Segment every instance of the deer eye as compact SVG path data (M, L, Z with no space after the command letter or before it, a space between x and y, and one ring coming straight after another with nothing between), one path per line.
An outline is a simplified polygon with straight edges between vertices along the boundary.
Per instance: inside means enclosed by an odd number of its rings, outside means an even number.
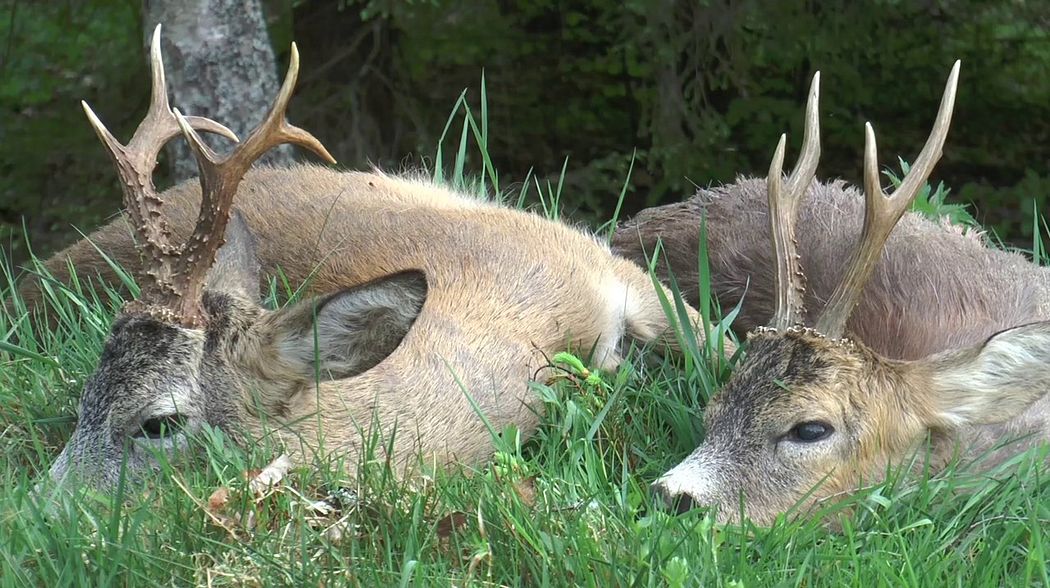
M173 414L149 418L140 425L140 429L136 431L131 435L136 438L157 439L162 439L172 436L184 426L186 419L183 415Z
M789 437L794 440L807 443L821 440L829 436L834 432L834 428L829 424L819 421L810 421L800 423L794 426L789 433Z

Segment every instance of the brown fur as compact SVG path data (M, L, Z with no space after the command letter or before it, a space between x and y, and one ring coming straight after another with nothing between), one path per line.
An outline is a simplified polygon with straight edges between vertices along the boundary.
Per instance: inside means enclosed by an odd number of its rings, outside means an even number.
M635 264L614 255L597 239L559 223L454 192L426 181L375 173L339 172L309 165L286 169L258 169L246 175L233 205L252 230L263 275L285 274L291 284L308 283L306 295L336 292L414 269L425 276L427 291L422 310L396 349L371 369L352 377L315 382L301 378L273 344L287 329L287 314L268 314L234 298L227 304L234 322L244 321L243 334L235 338L219 333L219 351L236 374L231 386L245 394L233 426L246 426L257 439L266 426L301 456L322 442L327 451L350 454L349 467L354 467L362 430L367 431L374 416L387 436L397 426L394 454L388 456L400 469L412 464L420 452L427 463L478 463L491 452L490 434L466 396L471 395L496 432L513 423L527 436L537 425L540 404L525 386L550 355L569 348L585 353L593 348L596 364L608 368L620 362L620 341L625 336L648 342L669 333L668 323L648 275ZM96 246L127 268L139 267L127 223L119 218L47 261L47 268L59 279L66 279L69 259L81 277L98 275L111 284L117 280L96 250ZM164 210L176 242L186 237L195 218L200 196L199 185L190 181L164 193ZM39 295L30 284L22 292L32 305ZM670 335L662 344L676 347Z

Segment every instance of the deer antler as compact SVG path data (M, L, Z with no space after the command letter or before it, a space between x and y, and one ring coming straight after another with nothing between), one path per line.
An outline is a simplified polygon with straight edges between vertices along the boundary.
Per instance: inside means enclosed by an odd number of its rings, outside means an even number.
M864 187L866 199L865 218L860 241L852 255L846 272L817 322L816 329L829 337L838 338L844 333L847 320L858 302L863 288L875 267L889 234L913 200L929 176L942 153L953 111L960 66L960 62L956 61L949 76L932 130L921 152L905 178L891 196L887 195L880 186L875 136L870 122L865 125Z
M263 122L230 155L221 159L201 141L195 130L217 133L238 140L231 130L209 119L183 116L169 109L160 50L160 24L152 36L151 55L153 86L151 108L128 144L123 146L113 137L86 103L83 107L95 131L107 147L120 175L125 205L134 228L141 240L140 246L145 262L146 277L139 300L130 307L165 321L192 327L199 327L204 319L201 298L205 277L224 238L225 228L230 216L233 197L242 178L253 162L270 148L283 143L292 143L307 147L332 164L334 159L317 139L305 131L286 123L285 113L297 76L299 64L298 53L294 43L288 72L279 94ZM165 144L181 132L186 137L197 159L201 174L202 201L196 227L186 244L172 245L168 227L161 215L161 202L151 178L157 156Z
M143 295L156 295L153 290L163 290L171 284L171 266L181 250L171 243L169 227L160 214L162 202L157 193L152 178L158 154L165 144L182 132L169 107L160 44L161 28L159 24L153 33L150 51L152 85L151 102L147 113L126 146L115 139L86 102L81 103L92 127L107 149L120 177L124 206L140 241L139 248L146 262ZM195 128L222 135L237 142L237 136L225 126L206 118L191 117L188 122Z
M769 326L779 330L791 327L802 322L804 314L804 302L805 280L797 250L795 231L800 201L813 179L820 156L819 121L818 107L819 101L819 71L813 77L807 102L802 151L795 169L788 179L785 192L782 179L786 140L786 134L782 134L770 166L767 182L769 209L774 255L776 262L775 290L776 296L775 314Z
M181 306L176 312L183 317L199 316L200 297L208 269L213 265L217 251L223 243L233 198L244 175L255 161L271 148L286 143L295 144L309 149L329 163L335 163L335 159L312 134L288 123L285 116L287 106L296 82L299 68L299 56L296 46L293 42L288 72L278 95L262 123L253 130L247 139L225 157L220 157L201 141L190 122L175 109L174 114L198 162L202 192L202 202L196 226L185 246L176 266L175 277Z

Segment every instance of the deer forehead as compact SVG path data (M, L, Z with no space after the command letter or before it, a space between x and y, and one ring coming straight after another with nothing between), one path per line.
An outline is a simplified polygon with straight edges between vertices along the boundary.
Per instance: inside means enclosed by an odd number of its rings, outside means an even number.
M826 340L812 333L757 333L750 337L751 347L747 357L720 395L715 397L709 410L711 426L732 422L736 426L777 422L792 419L830 417L841 413L854 403L853 392L866 366L863 356L849 343Z
M122 316L112 327L99 362L98 373L110 377L170 369L200 359L205 337L202 331L179 328L142 315Z
M104 348L95 377L110 382L123 382L126 389L131 382L139 381L152 386L163 384L164 377L177 370L194 370L201 357L206 336L203 331L175 327L141 315L124 315L114 324Z

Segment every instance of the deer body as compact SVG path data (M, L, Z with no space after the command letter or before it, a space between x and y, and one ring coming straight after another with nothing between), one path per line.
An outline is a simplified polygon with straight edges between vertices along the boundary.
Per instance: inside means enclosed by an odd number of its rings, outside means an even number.
M742 515L764 524L801 503L802 511L823 499L852 492L860 484L882 480L888 466L901 463L929 437L936 468L956 455L986 458L984 468L1050 438L1050 273L1017 254L987 248L978 234L931 222L906 211L939 156L951 116L959 64L955 64L931 136L901 186L889 196L880 188L874 132L867 124L864 193L842 183L813 183L820 148L816 109L820 76L815 76L807 108L806 134L798 165L788 178L782 178L785 141L782 137L766 180L744 180L715 190L702 190L690 201L645 211L619 229L613 240L615 252L640 262L662 241L668 264L687 296L696 292L700 223L705 220L712 290L724 309L744 303L733 329L748 333L748 355L704 412L706 441L654 484L654 490L679 508L715 506L722 521ZM806 309L822 309L821 315L808 316Z
M916 212L907 212L896 225L847 325L850 334L888 359L917 359L946 350L976 344L1007 328L1050 319L1050 268L1037 266L1022 254L988 247L979 231L930 220ZM742 302L742 310L731 327L742 335L763 325L773 313L775 284L765 179L747 177L732 184L698 191L690 200L645 210L618 228L612 240L613 252L643 264L660 240L666 261L655 266L661 279L672 272L690 304L699 303L697 261L701 221L706 230L712 292L723 310ZM818 181L811 184L800 206L797 237L799 250L806 264L805 306L821 309L841 280L847 261L858 242L864 217L864 196L858 189L839 181L824 183Z
M48 267L59 280L68 278L66 264L72 262L80 275L117 284L117 277L98 250L137 274L141 296L122 308L110 330L98 367L85 384L76 431L50 470L54 480L79 479L103 488L116 484L125 466L132 478L157 465L157 451L178 451L186 445L187 434L211 424L244 441L273 440L300 459L333 456L352 472L371 449L401 473L415 468L417 456L428 466L477 463L490 453L492 436L512 424L527 436L536 426L540 407L526 384L542 374L550 355L568 349L590 355L597 367L617 366L624 337L675 346L669 323L649 275L629 261L612 255L606 244L560 223L466 196L427 181L374 173L344 173L313 166L248 170L265 151L286 142L302 146L333 162L318 140L284 118L298 72L298 54L293 43L288 75L270 111L252 133L226 155L215 154L197 135L198 129L237 138L213 120L183 116L168 105L157 27L151 45L153 94L147 115L126 145L117 140L85 103L85 113L116 166L124 195L125 215L50 260ZM161 147L179 133L187 140L200 168L199 184L184 183L158 195L151 177ZM259 293L267 277L279 273L293 285L305 284L305 299L274 311L261 307ZM33 305L33 287L22 288Z
M442 322L456 325L472 338L492 337L527 342L529 356L577 342L589 347L597 342L596 356L618 364L614 351L625 332L626 318L642 333L649 327L638 312L652 313L651 281L637 266L609 254L609 247L583 232L533 214L508 208L418 180L364 172L340 172L317 166L304 165L285 169L261 168L248 173L235 200L235 209L243 215L255 239L257 254L264 275L283 273L291 284L305 283L310 294L337 291L406 271L424 272L428 286L426 313L419 317L437 330ZM81 275L105 275L112 284L116 277L94 248L98 247L126 267L135 267L139 258L125 220L114 221L49 260L47 269L61 279L67 278L66 260L72 258ZM190 181L164 193L165 213L176 240L185 238L193 227L200 202L200 188Z
M306 283L306 295L339 292L407 272L418 272L425 281L425 301L417 312L410 312L410 327L395 325L395 350L367 362L366 370L346 369L347 377L305 377L313 350L308 337L295 340L302 347L286 358L272 342L280 325L250 310L236 342L217 349L232 380L225 383L243 397L228 401L221 424L232 432L245 428L253 439L275 434L295 453L306 453L321 442L326 452L347 454L350 467L375 418L382 436L397 430L394 455L385 456L405 470L418 455L438 466L452 462L475 465L491 454L490 434L477 412L481 412L497 432L511 423L527 435L537 424L541 406L525 385L554 353L570 348L591 355L598 366L612 368L620 362L619 347L624 336L648 341L664 333L668 326L650 279L637 265L612 255L600 241L566 225L448 190L428 182L373 173L342 172L306 165L285 169L256 169L246 176L233 203L253 237L263 275L283 273L292 284ZM47 265L56 277L64 279L69 258L81 276L98 274L113 284L117 278L95 250L96 246L125 267L136 267L139 258L126 220L121 217L51 259ZM175 240L188 238L200 205L200 187L191 181L163 193L165 215ZM231 339L221 328L207 334L220 342Z

